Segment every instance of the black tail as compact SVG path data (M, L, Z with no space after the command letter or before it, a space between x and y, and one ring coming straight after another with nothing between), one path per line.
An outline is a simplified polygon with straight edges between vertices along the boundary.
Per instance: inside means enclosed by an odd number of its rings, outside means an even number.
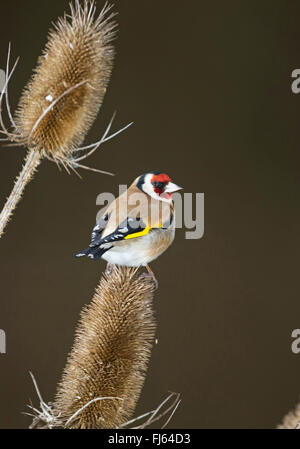
M104 253L111 248L102 248L98 246L96 247L90 247L76 254L75 255L74 257L78 258L86 256L95 261L99 260Z

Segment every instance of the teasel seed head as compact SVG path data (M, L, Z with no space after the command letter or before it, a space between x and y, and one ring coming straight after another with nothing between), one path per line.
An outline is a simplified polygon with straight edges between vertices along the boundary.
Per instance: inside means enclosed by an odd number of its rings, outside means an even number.
M90 145L79 147L94 120L101 105L112 69L114 52L111 42L115 34L115 23L111 20L114 15L109 13L112 7L106 4L97 18L94 0L83 0L82 7L79 0L74 0L74 6L70 4L71 14L59 19L50 34L44 53L40 58L31 80L22 94L15 116L11 112L9 101L8 86L19 59L15 63L10 70L11 47L9 43L5 77L5 85L0 94L0 130L1 140L13 146L23 145L27 147L28 152L24 166L0 214L0 239L22 195L43 157L45 157L66 169L69 174L72 169L79 177L76 168L82 168L111 175L112 173L82 165L82 161L92 154L105 142L113 138L131 125L131 123L109 136L114 116L100 140ZM7 127L4 118L4 106L6 106L9 122Z
M297 405L294 410L292 410L286 415L284 417L281 424L277 427L280 429L300 429L300 404L297 404Z
M155 323L152 306L154 284L152 280L142 276L138 277L134 268L122 267L114 267L105 273L101 280L91 303L83 311L77 330L73 348L69 356L53 407L53 414L58 417L57 427L84 428L117 428L126 422L133 412L144 382L149 358L155 335Z
M77 0L74 6L70 4L71 14L59 19L50 32L47 44L42 55L39 59L32 78L22 94L16 113L16 128L19 142L56 159L68 159L76 148L80 145L95 119L103 100L112 69L114 52L111 42L114 36L114 29L116 25L111 19L114 14L108 15L111 6L105 6L98 17L95 16L96 10L94 1L89 2L85 0L82 7Z

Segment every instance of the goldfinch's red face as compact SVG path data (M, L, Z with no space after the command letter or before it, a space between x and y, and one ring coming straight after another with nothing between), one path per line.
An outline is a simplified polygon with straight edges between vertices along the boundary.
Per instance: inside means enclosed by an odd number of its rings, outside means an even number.
M145 175L142 175L139 179L138 185L144 192L148 194L152 197L159 200L168 202L172 202L172 194L182 188L173 183L169 176L164 173L149 173Z

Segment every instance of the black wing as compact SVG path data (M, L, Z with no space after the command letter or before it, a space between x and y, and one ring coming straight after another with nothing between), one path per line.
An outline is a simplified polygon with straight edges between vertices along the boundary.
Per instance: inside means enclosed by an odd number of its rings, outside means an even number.
M99 222L97 222L97 223L93 229L91 236L91 241L90 246L95 246L94 243L94 242L98 242L101 238L102 233L108 221L109 216L107 213L105 216L101 218Z
M114 232L110 234L103 238L101 237L103 229L103 227L101 231L94 228L92 236L92 240L89 246L92 247L99 246L106 243L111 243L129 238L137 237L140 233L145 231L146 227L143 221L139 218L133 218L129 217L122 222ZM98 238L96 234L98 231Z

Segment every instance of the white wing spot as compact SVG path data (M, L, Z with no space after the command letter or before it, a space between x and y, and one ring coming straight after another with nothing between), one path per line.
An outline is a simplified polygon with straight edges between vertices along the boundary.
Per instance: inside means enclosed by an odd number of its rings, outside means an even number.
M51 103L53 100L53 96L52 95L48 95L47 97L46 95L46 100Z

